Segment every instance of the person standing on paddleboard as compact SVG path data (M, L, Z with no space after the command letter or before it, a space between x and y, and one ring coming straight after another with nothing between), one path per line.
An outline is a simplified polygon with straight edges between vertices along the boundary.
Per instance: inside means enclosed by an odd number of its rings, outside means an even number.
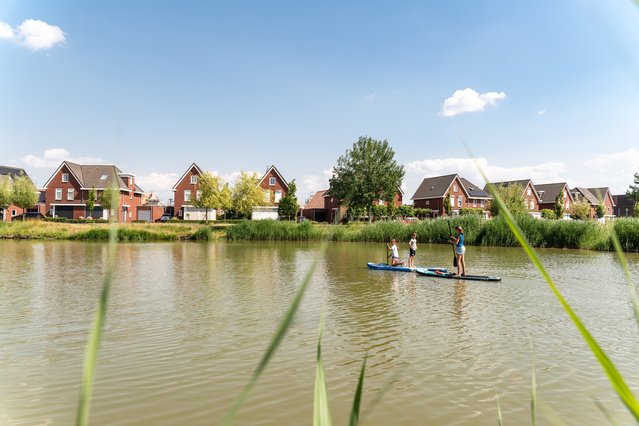
M395 239L390 240L392 241L390 247L387 242L387 247L391 252L391 266L402 266L405 264L399 260L399 256L397 244Z
M465 276L465 247L464 243L465 241L465 237L461 226L457 226L455 229L457 234L456 236L451 236L450 243L454 245L457 258L457 271L458 275Z
M411 235L411 238L409 242L409 254L408 267L413 268L415 267L414 262L415 254L416 256L417 244L416 234L414 231Z

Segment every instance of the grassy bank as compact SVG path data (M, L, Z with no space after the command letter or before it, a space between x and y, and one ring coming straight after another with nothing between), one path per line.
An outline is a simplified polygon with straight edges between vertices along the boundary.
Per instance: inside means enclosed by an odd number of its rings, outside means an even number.
M372 224L360 223L336 226L320 224L267 221L244 222L228 228L226 237L230 240L237 240L348 241L385 242L392 238L407 240L412 232L416 232L420 243L447 243L450 227L463 226L467 245L501 246L514 247L519 245L511 230L502 218L484 220L476 216L465 216L451 219L443 219L427 220L405 224L400 222L377 222ZM586 249L607 251L614 249L611 237L613 229L617 234L624 251L639 252L639 219L630 218L618 219L612 223L602 224L591 221L574 221L538 220L526 215L517 219L519 224L528 239L534 247Z
M109 224L103 223L87 223L83 224L71 223L60 223L40 221L16 221L8 223L0 222L0 238L7 239L41 239L66 240L107 241L108 237ZM181 224L161 224L133 223L125 225L118 225L117 234L118 241L133 241L137 242L148 241L201 240L210 240L219 238L224 235L224 230L218 226L214 226L194 223Z

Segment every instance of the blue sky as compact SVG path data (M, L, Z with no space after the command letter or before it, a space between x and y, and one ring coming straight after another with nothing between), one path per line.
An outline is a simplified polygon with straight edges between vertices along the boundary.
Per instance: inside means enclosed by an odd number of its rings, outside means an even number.
M288 180L296 179L301 201L313 191L327 188L331 166L362 135L388 140L406 171L404 189L409 199L424 177L456 172L479 185L483 182L461 140L466 142L492 180L532 178L535 183L566 181L572 186L610 186L614 193L625 192L639 166L639 6L629 0L597 1L480 2L369 1L365 2L229 1L208 2L128 1L101 2L6 0L0 3L0 164L21 166L42 186L63 159L88 163L112 163L136 175L143 190L157 192L166 200L174 183L193 162L232 181L240 170L262 173L273 163Z

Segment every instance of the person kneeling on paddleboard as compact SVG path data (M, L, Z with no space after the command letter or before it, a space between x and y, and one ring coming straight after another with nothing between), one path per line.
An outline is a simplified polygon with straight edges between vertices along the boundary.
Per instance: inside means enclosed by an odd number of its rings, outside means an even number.
M450 243L454 245L457 258L457 271L458 275L465 276L465 244L464 246L465 237L461 226L457 226L455 229L457 234L456 236L451 236Z
M392 246L387 243L387 247L391 252L391 265L394 266L402 266L405 264L399 260L399 256L397 244L395 239L392 239L391 242Z

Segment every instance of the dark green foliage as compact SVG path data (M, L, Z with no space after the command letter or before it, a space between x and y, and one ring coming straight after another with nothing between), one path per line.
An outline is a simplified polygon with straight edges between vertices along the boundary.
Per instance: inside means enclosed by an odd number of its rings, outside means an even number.
M130 242L157 241L164 241L175 240L176 236L172 234L161 233L157 232L151 232L144 230L139 230L124 228L119 228L117 231L117 241ZM78 240L101 241L107 241L109 238L109 229L105 228L98 229L92 229L85 232L78 233L71 237L71 239Z
M292 220L296 217L299 210L299 205L296 196L296 184L294 179L289 184L287 195L282 198L279 202L278 209L278 215L282 218L284 218L288 220Z
M360 137L353 147L337 160L337 164L333 169L333 175L330 180L331 194L341 200L349 207L361 207L370 212L374 201L381 200L392 202L395 194L400 187L405 173L403 166L397 164L394 158L395 153L386 140L380 141L367 137ZM369 220L372 220L372 215L369 215Z
M628 190L626 193L627 197L632 200L636 202L634 203L639 203L639 172L638 172L634 174L634 184L630 185ZM635 208L635 215L637 211Z
M32 208L38 201L38 192L36 187L28 176L21 174L15 177L14 177L11 196L11 203L22 209Z
M564 192L560 191L555 200L554 212L557 219L562 219L565 210L564 205L563 196Z
M557 219L557 217L554 210L548 209L542 209L540 213L541 213L542 218L547 219Z
M483 215L483 209L479 208L460 208L458 213L462 216L471 215Z
M630 252L639 252L639 218L626 218L615 220L613 226L623 250Z
M603 205L601 203L597 205L595 211L596 214L599 219L603 218L605 214L605 209Z
M191 235L190 238L191 240L200 241L209 241L213 239L213 236L211 227L207 226L203 226Z
M95 204L97 200L97 193L95 187L92 187L88 192L87 200L86 204L88 215L91 216L93 212Z
M451 199L450 194L447 193L444 199L444 210L447 216L450 216L452 213Z
M510 212L516 215L526 213L527 209L522 195L525 189L520 185L516 184L514 185L500 185L496 186L492 185L488 186L489 191L494 198L496 193L501 199ZM497 202L490 202L488 207L493 217L499 216L501 212Z

